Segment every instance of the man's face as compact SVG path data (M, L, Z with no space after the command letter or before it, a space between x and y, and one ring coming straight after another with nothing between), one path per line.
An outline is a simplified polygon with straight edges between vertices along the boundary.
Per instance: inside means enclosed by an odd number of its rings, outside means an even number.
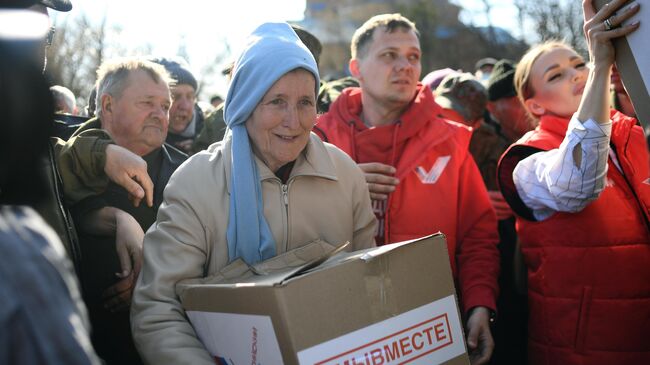
M168 116L171 103L169 88L163 81L155 82L147 72L142 70L135 70L128 76L127 85L119 97L108 95L102 95L102 127L109 131L117 144L141 156L145 155L162 146L166 138L169 123Z
M363 52L350 62L350 68L353 74L360 82L365 97L369 97L381 105L391 106L405 106L411 101L415 94L417 85L421 72L421 53L419 41L414 31L399 28L390 33L386 32L384 27L378 27L374 31L370 44L366 45L365 53Z
M169 128L172 133L179 134L185 130L193 118L194 106L196 100L194 88L187 84L181 84L171 87L172 103L171 108L169 111Z
M488 102L487 107L490 112L500 124L504 135L511 141L516 141L520 138L527 132L535 128L534 124L531 118L529 118L523 105L516 96L499 99L495 101Z

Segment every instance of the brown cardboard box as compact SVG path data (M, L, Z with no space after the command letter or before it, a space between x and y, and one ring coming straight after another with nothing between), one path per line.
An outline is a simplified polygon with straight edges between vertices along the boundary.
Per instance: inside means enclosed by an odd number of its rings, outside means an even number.
M335 364L346 365L433 364L469 364L466 351L444 235L438 234L416 240L350 253L338 253L326 261L313 259L305 265L277 270L266 268L242 269L242 263L237 263L216 280L221 284L207 284L215 280L203 280L199 283L185 283L180 290L181 300L199 337L218 364ZM269 275L255 275L250 272L268 271Z

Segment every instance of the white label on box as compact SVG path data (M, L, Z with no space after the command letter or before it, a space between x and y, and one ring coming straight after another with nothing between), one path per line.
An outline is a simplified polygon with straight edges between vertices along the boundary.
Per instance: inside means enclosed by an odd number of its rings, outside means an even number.
M199 338L218 365L262 364L274 365L283 363L282 357L270 317L268 316L195 311L187 311L188 316Z
M403 364L438 364L454 358L466 352L454 295L444 298L334 339L299 352L298 356L300 364L319 365L380 365Z

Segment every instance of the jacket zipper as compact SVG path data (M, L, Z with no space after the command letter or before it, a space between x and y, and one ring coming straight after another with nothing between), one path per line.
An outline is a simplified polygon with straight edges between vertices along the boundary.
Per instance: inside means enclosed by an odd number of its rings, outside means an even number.
M288 184L282 184L281 187L282 195L285 211L284 210L286 225L285 223L284 230L284 235L285 239L284 246L284 251L286 252L288 251L289 237L289 223L288 200Z

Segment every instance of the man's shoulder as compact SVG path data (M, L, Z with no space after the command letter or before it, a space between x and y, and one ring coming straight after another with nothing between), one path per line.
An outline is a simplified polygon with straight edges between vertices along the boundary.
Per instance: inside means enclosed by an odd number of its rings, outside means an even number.
M54 119L54 126L52 136L60 138L66 140L70 138L80 126L87 122L90 119L87 117L77 116L66 114L55 114Z
M74 132L71 137L72 137L76 136L85 131L91 129L101 129L101 121L98 117L94 117L86 121L78 125L78 126Z
M222 104L218 106L215 110L211 111L204 119L204 122L206 125L225 126L225 123L223 114L223 108L224 104L222 102Z
M323 141L333 143L338 140L341 133L338 132L338 129L344 127L344 119L337 113L331 110L319 116L316 123L313 128L313 132L320 137Z
M422 129L420 134L425 140L432 141L452 143L460 143L466 146L468 145L472 135L472 129L467 125L446 119L436 114L434 114L431 118L427 127Z

